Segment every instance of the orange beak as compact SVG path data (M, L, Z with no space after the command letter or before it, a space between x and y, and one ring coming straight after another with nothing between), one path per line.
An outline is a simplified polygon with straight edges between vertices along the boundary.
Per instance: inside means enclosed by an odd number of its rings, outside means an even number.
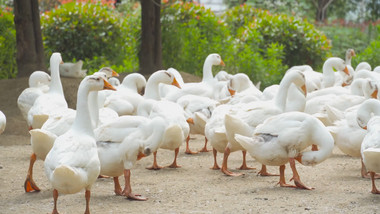
M367 126L366 126L362 128L365 130L367 130Z
M228 89L228 90L232 97L233 96L234 96L236 92L237 91L229 88Z
M221 60L220 65L225 66L225 64L223 60Z
M306 97L307 92L306 85L302 85L304 86L301 86L301 88L305 95Z
M116 91L116 90L109 82L104 79L103 78L104 84L103 90L104 89L112 90Z
M177 78L174 78L172 84L173 85L179 88L181 88L181 87L176 79Z
M378 92L377 88L371 95L371 97L377 99Z
M187 121L187 123L192 124L194 124L194 122L193 118L189 118L185 121Z
M143 157L147 157L146 156L144 153L140 152L139 153L137 156L137 160L139 160L143 158Z
M353 51L352 49L351 54L352 58L354 56L356 56L354 49Z
M113 70L112 71L112 77L119 77L119 74Z
M344 73L347 73L345 74L350 75L349 71L347 67L347 65L344 70L343 69Z

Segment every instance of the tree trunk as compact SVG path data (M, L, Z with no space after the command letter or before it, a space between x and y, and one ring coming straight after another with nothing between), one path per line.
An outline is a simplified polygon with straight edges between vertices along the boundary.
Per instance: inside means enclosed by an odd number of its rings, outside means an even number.
M316 17L316 21L319 22L324 22L326 18L326 12L328 7L332 2L334 0L313 0L314 3L317 8Z
M147 75L152 73L163 68L162 64L161 29L160 20L161 0L141 0L141 17L142 21L141 44L141 49L139 55L140 73Z
M16 31L16 39L17 53L16 58L18 70L18 77L24 77L29 75L36 70L46 70L43 47L41 30L40 23L40 17L39 13L38 0L14 0L14 13L15 17L14 19Z

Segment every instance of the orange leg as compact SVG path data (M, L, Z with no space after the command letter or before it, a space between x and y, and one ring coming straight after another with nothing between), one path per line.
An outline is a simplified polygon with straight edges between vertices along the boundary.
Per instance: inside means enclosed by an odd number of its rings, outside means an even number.
M86 206L85 214L90 214L89 207L90 198L91 194L90 190L86 190L85 192Z
M272 174L268 172L267 171L266 165L262 164L262 168L261 169L258 173L258 175L263 176L279 176L276 174Z
M257 168L248 167L246 163L246 151L242 151L243 156L243 160L242 165L237 169L244 170L248 170L255 169Z
M224 153L224 154L222 166L221 171L225 174L231 176L239 176L244 174L240 173L234 173L230 171L226 168L228 168L227 165L228 159L230 152L230 150L227 146Z
M152 166L151 167L147 167L147 169L152 170L159 170L163 168L157 164L156 155L157 155L157 151L156 151L154 152L153 153L154 161Z
M139 194L133 194L132 191L130 183L130 177L131 173L130 170L125 169L124 171L125 183L125 189L123 191L123 195L127 196L128 199L135 200L144 201L148 199L144 197L143 197Z
M213 152L214 164L212 168L211 166L211 169L216 170L220 169L220 168L218 165L216 156L217 158L217 150L213 148Z
M370 173L367 171L362 158L361 159L361 174L362 178L371 178ZM380 177L380 175L376 173L374 176L375 179L379 179Z
M113 177L114 181L114 185L115 191L114 189L115 194L119 196L123 195L122 192L122 190L119 182L119 178L117 177Z
M295 164L295 160L294 158L290 158L289 161L293 174L293 176L291 180L294 180L294 182L297 188L305 189L310 190L315 189L313 188L308 187L301 182L300 177L296 169Z
M176 162L179 151L179 148L175 149L175 156L174 160L172 164L167 167L171 168L178 168L182 167L176 164L178 163Z
M186 148L185 153L188 154L196 154L199 152L195 152L191 151L189 147L190 136L189 134L186 140Z
M281 187L295 187L297 186L291 185L286 183L285 178L285 172L284 174L285 169L285 165L281 165L279 168L280 172L280 179L278 183L278 185L279 183Z
M205 142L204 147L200 150L198 151L201 152L208 152L212 150L208 150L207 147L207 145L208 141L206 136L205 138Z
M30 158L30 163L26 179L24 183L24 186L25 192L39 192L40 190L36 184L35 183L33 179L33 167L36 160L36 155L37 154L33 153Z
M372 188L371 193L376 194L380 194L380 191L376 188L375 181L375 177L376 173L371 171L370 172L369 171L372 183Z
M58 214L57 207L58 193L59 192L55 189L54 188L53 192L54 206L52 214Z

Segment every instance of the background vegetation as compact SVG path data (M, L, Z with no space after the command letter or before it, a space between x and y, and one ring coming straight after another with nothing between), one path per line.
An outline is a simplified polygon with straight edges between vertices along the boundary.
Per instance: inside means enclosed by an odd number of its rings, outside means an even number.
M322 24L309 22L314 16L312 1L250 1L246 4L236 6L240 1L229 1L230 8L222 14L216 14L198 4L179 1L163 1L161 15L162 33L163 63L166 68L173 67L178 70L200 75L205 57L211 53L219 53L227 65L223 69L231 73L243 72L249 75L254 82L261 81L263 87L279 82L286 69L294 65L307 64L319 71L325 59L331 56L343 57L347 48L354 48L357 54L353 61L353 66L362 61L366 61L375 66L380 64L376 51L380 46L379 29L376 25L377 15L370 9L355 19L362 25L348 23L345 11L354 10L352 1L335 0L331 7L335 12L328 11L331 19ZM41 12L41 23L45 50L47 60L53 51L61 52L65 62L84 60L84 68L91 73L104 66L110 66L118 72L132 72L138 70L138 58L141 21L140 7L138 1L124 1L116 8L108 1L94 3L40 0ZM0 13L0 78L14 78L17 72L15 57L15 34L12 12L4 7L3 2ZM223 68L216 67L215 72Z

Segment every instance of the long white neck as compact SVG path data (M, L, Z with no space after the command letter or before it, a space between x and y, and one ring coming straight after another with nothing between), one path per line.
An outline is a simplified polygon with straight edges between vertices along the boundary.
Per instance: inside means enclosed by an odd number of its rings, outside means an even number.
M366 125L373 115L380 116L380 101L376 99L368 99L360 106L357 112L357 117L361 119Z
M145 90L144 97L149 99L160 100L161 100L161 97L159 93L159 84L161 84L157 81L148 81Z
M274 98L274 100L275 106L279 108L283 111L285 111L286 106L286 102L289 88L292 83L291 79L286 76L286 74L282 80L281 79L277 93Z
M312 144L314 144L318 146L318 151L311 151L303 152L302 155L302 164L305 165L315 165L320 163L328 158L331 154L334 147L334 140L332 136L322 123L315 118L310 118L312 119L307 119L309 124L306 124L309 128L308 132L311 133L311 138Z
M98 128L99 120L99 113L98 96L98 91L91 91L90 93L89 91L88 99L89 111L91 119L91 123L92 123L94 130L97 126Z
M50 86L49 93L56 93L64 97L64 94L62 85L60 77L59 67L59 63L55 62L51 62L50 69L51 67L51 81Z
M206 82L213 81L213 77L212 68L213 64L212 63L211 57L207 57L204 63L203 68L203 73L202 82Z
M93 136L94 136L93 129L93 125L91 121L91 117L90 115L88 102L89 90L88 86L85 85L87 84L80 84L79 88L78 89L77 97L76 116L73 124L71 129Z
M334 86L335 82L335 73L333 69L334 58L328 58L323 65L322 71L323 73L323 79L322 84L324 88L330 87Z

